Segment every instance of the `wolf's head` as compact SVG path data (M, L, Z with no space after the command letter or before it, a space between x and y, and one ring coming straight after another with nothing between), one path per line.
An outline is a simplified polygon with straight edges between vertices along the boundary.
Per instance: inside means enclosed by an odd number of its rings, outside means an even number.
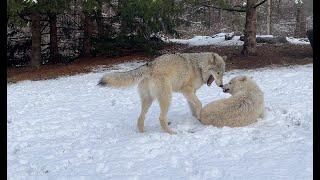
M222 87L223 85L223 75L225 71L225 61L227 57L225 56L221 57L221 56L215 53L211 53L211 56L203 62L205 64L202 64L202 75L204 83L206 83L209 87L215 79L216 86Z
M223 92L232 94L233 95L239 92L242 92L251 91L258 88L257 84L249 77L247 76L238 76L231 79L228 84L223 85Z

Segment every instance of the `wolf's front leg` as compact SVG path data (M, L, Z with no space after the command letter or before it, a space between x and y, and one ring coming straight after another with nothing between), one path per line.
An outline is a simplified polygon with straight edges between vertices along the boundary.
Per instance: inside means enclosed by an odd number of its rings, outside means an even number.
M169 98L163 97L161 97L157 100L159 100L160 108L161 112L160 113L159 121L160 119L160 124L163 130L170 134L175 134L177 133L173 131L169 128L168 124L168 120L167 116L168 110L170 103Z
M196 117L196 110L194 106L191 102L188 101L188 104L191 112L194 117Z
M198 119L200 119L200 111L201 113L202 104L198 98L197 97L195 93L195 90L191 88L185 88L183 92L183 94L187 100L189 104L189 106L191 110L193 115Z

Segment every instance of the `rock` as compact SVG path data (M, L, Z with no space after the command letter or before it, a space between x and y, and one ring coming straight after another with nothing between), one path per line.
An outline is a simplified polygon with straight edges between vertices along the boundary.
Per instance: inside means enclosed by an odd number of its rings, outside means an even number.
M225 40L230 40L235 36L234 32L229 33L225 34Z

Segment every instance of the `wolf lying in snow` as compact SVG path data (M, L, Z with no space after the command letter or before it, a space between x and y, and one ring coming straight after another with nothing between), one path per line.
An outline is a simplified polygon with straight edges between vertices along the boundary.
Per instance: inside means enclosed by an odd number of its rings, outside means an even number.
M171 134L176 133L168 127L168 120L167 115L172 95L172 92L181 92L187 100L191 109L193 115L199 119L202 105L196 95L196 90L206 83L209 87L214 80L215 80L216 85L222 87L223 83L222 78L225 71L225 61L226 57L222 57L215 53L206 52L208 53L188 53L170 54L159 56L153 61L136 69L126 72L122 72L107 74L100 80L99 85L114 87L118 88L132 86L130 85L138 84L139 93L141 98L141 112L137 124L140 132L144 132L144 124L145 116L155 97L159 103L161 111L159 119L162 129Z
M258 117L263 117L264 111L264 97L263 93L254 81L250 78L246 76L239 76L234 78L227 84L223 85L223 91L232 95L232 96L228 98L215 101L205 106L201 111L200 118L200 122L207 125L213 125L219 127L227 126L232 127L238 127L247 125L256 122Z

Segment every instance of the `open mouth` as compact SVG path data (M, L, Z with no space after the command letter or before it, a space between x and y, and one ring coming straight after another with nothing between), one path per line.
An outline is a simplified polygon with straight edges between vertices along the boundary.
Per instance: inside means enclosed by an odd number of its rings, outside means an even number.
M210 75L207 81L207 86L211 86L211 85L214 80L214 79L213 75Z
M230 90L227 88L222 90L224 91L222 92L226 93Z

